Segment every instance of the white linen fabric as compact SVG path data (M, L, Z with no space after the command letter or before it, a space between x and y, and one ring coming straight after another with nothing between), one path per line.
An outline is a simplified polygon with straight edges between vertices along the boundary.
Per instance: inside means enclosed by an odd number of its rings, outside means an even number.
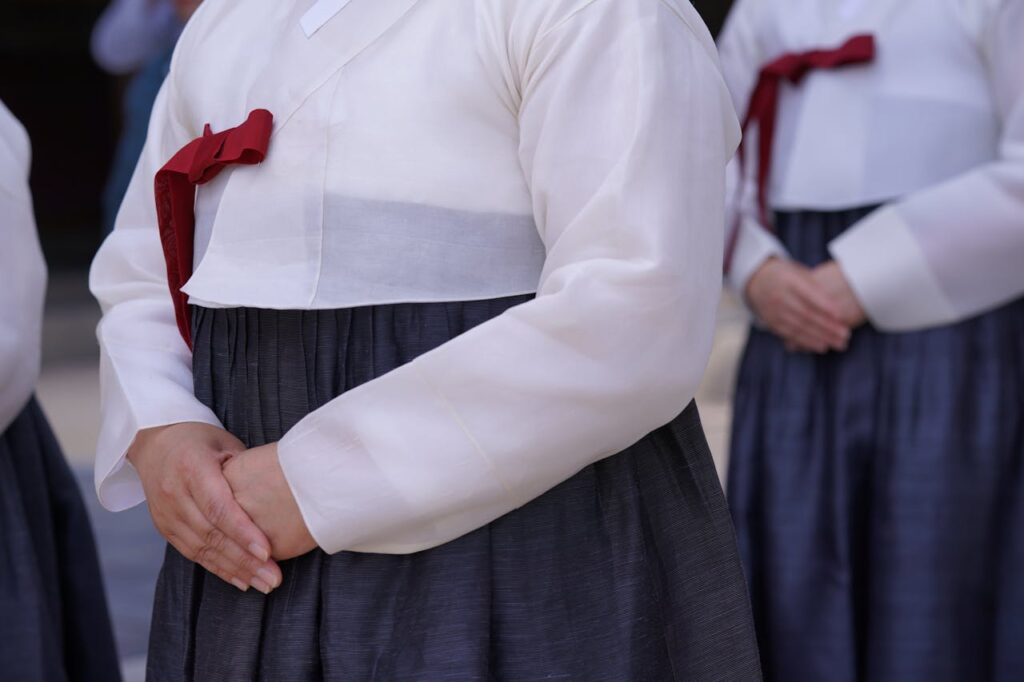
M218 422L193 396L189 353L175 327L153 209L152 178L158 167L210 121L214 131L239 124L251 108L268 108L276 119L267 159L260 166L231 168L198 192L196 270L186 289L194 304L289 309L322 309L412 301L467 300L536 292L537 297L410 363L331 402L299 423L278 444L282 466L313 535L323 549L407 553L444 543L522 505L589 464L627 447L680 412L694 395L709 353L721 276L725 166L738 142L738 126L710 36L689 3L678 0L352 0L308 36L300 23L312 2L207 0L185 30L154 113L149 140L112 234L93 263L92 288L106 312L100 326L104 414L96 474L97 490L105 506L118 510L142 501L142 489L124 454L138 429L185 421Z
M1024 142L1024 4L1018 0L872 0L843 4L828 0L738 0L719 41L723 69L738 111L744 112L761 66L784 53L837 46L856 33L874 33L879 52L874 64L811 73L800 86L783 85L771 172L770 207L780 210L834 210L885 204L829 246L876 327L893 332L951 323L995 307L1024 293ZM753 159L742 191L728 193L742 224L728 283L740 293L758 266L773 255L785 257L784 247L760 226L754 204Z
M0 433L4 432L22 410L32 395L39 375L42 320L47 274L37 234L29 182L31 152L29 139L24 129L4 104L0 101L0 275L4 284L0 288Z

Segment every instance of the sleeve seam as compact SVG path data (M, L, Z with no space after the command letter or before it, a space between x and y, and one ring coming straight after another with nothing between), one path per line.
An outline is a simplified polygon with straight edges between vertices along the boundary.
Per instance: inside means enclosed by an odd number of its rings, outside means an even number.
M587 2L574 10L567 16L558 21L554 26L550 27L537 37L536 42L540 43L564 28L581 14L603 0L588 0ZM658 4L667 8L687 29L701 44L702 50L711 58L713 62L717 64L717 53L713 53L700 38L700 33L682 13L667 0L657 0Z

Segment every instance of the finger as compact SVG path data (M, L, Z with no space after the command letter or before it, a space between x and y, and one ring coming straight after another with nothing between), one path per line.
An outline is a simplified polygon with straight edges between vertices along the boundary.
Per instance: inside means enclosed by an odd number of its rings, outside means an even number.
M181 507L182 516L181 520L198 540L200 547L196 550L204 557L209 557L210 561L235 577L265 593L279 586L282 580L281 570L274 561L260 561L209 522L193 501L187 500Z
M792 282L793 289L808 303L823 314L835 320L841 320L841 308L822 288L809 272L801 275L794 276Z
M202 474L189 481L189 491L200 511L207 520L229 538L261 561L269 560L271 553L271 545L268 539L237 502L221 468L210 461L211 467L205 468Z
M259 576L244 580L239 574L238 566L228 560L221 544L222 539L197 533L183 522L176 530L177 536L182 547L181 551L186 558L200 565L205 569L241 590L246 591L250 586L265 594L269 594L275 587Z
M786 317L783 338L799 352L826 353L829 347L828 342L812 325L808 325L805 317L790 312Z
M821 345L827 347L827 339L818 327L812 323L812 317L806 308L794 305L791 309L785 310L782 316L784 333L785 337L802 344L814 346Z
M841 322L832 318L829 313L824 312L816 306L814 301L805 297L806 292L800 289L793 289L793 296L787 299L787 311L793 322L801 334L810 334L822 340L827 347L831 347L837 350L844 350L849 338L849 329Z
M822 342L826 347L841 351L846 349L849 339L849 330L844 326L837 327L826 319L812 312L806 312L798 324L808 336L812 336Z
M823 354L827 352L827 348L818 343L809 343L803 340L788 339L785 344L787 351L794 353L815 354Z
M174 533L166 536L167 540L188 560L198 564L209 572L243 592L247 591L251 585L237 576L230 567L225 564L218 555L205 552L202 538L186 525L182 524L175 528Z
M229 432L225 431L218 434L218 438L214 444L226 455L230 456L239 454L247 449L245 445L235 436Z
M814 321L815 313L811 306L794 290L782 295L778 300L778 305L774 308L771 320L766 322L774 333L784 340L788 341L793 348L791 350L807 351L823 353L828 349L831 340L825 330Z
M800 279L796 282L794 290L807 312L811 317L810 321L822 331L825 337L833 347L845 347L848 342L850 333L848 326L842 320L842 315L839 305L819 289L813 281Z
M802 353L810 353L822 355L828 352L828 345L816 339L809 339L799 338L793 340L792 343L796 351Z
M252 575L243 562L237 561L237 555L231 557L231 560L213 561L200 554L204 544L204 531L212 527L200 513L184 487L172 495L170 487L161 492L168 493L167 499L153 500L148 504L152 521L158 531L177 551L190 560L199 563L212 573L243 591L250 587ZM249 557L252 562L256 561L254 557ZM240 554L247 555L238 548Z

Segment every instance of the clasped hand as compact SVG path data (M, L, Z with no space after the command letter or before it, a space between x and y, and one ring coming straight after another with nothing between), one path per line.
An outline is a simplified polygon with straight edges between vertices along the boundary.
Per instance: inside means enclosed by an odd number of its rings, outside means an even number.
M184 556L243 591L253 587L266 594L281 584L282 573L276 562L306 553L317 546L304 523L278 462L276 443L247 450L239 440L223 429L202 423L182 423L140 431L126 455L139 474L154 524L163 537Z
M845 352L852 330L866 321L865 312L837 263L830 261L812 269L792 261L772 257L762 265L749 280L745 293L750 306L764 324L775 334L782 339L788 350L823 354L831 350Z

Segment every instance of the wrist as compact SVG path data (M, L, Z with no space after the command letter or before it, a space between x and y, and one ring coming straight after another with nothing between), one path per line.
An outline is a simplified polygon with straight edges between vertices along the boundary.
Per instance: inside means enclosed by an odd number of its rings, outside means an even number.
M125 458L138 470L145 453L149 449L144 446L151 442L159 436L169 426L158 426L140 429L137 433L126 453Z
M157 443L167 441L167 433L180 427L191 425L204 425L198 422L179 422L170 424L156 426L140 429L137 433L125 456L128 461L138 470L140 460L145 460L145 454L154 449L152 446Z
M753 273L748 279L742 293L744 298L750 307L757 313L757 303L759 298L760 284L764 281L764 277L770 274L770 272L776 268L781 261L778 257L773 255L767 258L755 269Z

